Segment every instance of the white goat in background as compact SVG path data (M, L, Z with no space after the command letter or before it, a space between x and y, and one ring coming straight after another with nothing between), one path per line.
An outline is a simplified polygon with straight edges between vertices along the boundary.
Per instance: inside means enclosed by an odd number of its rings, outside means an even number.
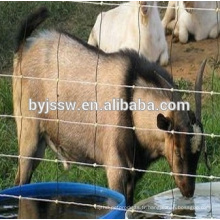
M168 7L162 22L163 27L169 29L174 30L174 34L179 37L179 41L182 43L187 43L190 34L194 35L196 41L202 40L208 38L217 38L220 32L220 13L216 10L220 5L218 1L169 1Z
M104 51L108 53L115 52L121 49L126 49L124 48L133 49L138 51L150 61L154 62L158 62L162 65L167 65L169 60L167 43L166 40L163 27L162 26L156 2L138 2L134 2L124 3L117 7L111 10L99 14L92 30L89 37L88 43L98 47Z

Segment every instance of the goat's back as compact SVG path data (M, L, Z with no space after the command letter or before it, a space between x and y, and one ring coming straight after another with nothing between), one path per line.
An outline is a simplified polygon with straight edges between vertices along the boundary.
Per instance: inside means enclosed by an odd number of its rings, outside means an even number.
M21 115L25 117L37 117L44 120L35 120L35 125L39 127L39 133L45 132L49 135L53 142L57 142L58 129L59 129L59 141L63 148L69 148L75 145L75 148L71 148L72 154L72 159L75 159L73 154L78 154L79 148L83 148L84 154L90 158L92 153L91 149L94 147L95 123L111 125L131 126L129 117L127 112L113 111L99 111L96 118L96 111L84 111L81 107L82 102L98 102L99 106L104 106L104 102L112 102L112 98L120 98L127 99L126 88L122 88L118 86L107 86L101 84L126 85L126 74L129 63L128 59L122 57L116 54L111 56L106 55L100 51L81 42L78 39L72 38L66 34L46 31L33 38L29 38L24 46L23 51L15 58L14 65L14 75L18 76L23 75L22 85L20 79L14 79L14 111L15 115ZM44 102L48 99L49 102L76 102L77 104L74 111L50 111L46 115L44 112L38 115L37 111L29 111L29 99L35 102ZM106 141L116 141L119 134L118 129L110 127L98 127L99 133L98 139L101 146ZM46 121L43 119L58 119L60 120L58 127L56 120L52 121ZM99 84L97 87L97 98L96 95L96 76ZM98 61L98 52L100 54ZM80 112L77 108L81 108Z

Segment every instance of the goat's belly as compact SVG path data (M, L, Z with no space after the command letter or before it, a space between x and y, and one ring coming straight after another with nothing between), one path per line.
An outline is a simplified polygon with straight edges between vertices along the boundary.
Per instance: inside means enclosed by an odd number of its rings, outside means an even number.
M55 153L59 153L65 160L73 160L75 161L80 160L84 161L88 160L92 160L94 155L93 150L94 148L95 130L94 126L90 126L82 123L83 124L76 124L69 122L65 122L67 121L61 122L60 120L59 124L55 123L51 124L47 123L45 131L46 134L45 137L47 143L52 149Z
M80 146L80 143L73 142L72 145L66 145L66 143L58 140L52 141L52 139L47 135L45 135L45 138L48 146L52 149L59 159L60 160L62 161L65 169L68 169L72 162L81 162L90 164L96 162L93 157L94 153L91 156L92 150L88 151L88 147L87 147L83 145ZM87 149L87 150L85 149L86 147Z

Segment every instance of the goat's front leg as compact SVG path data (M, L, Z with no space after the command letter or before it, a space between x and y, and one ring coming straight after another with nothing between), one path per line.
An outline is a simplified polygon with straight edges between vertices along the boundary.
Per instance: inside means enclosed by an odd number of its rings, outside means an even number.
M105 158L105 164L110 166L106 166L106 171L108 182L109 188L110 188L119 192L125 195L126 199L127 205L132 205L133 203L133 187L131 188L127 187L131 185L132 185L133 179L132 173L127 170L122 168L129 167L127 162L121 156L117 150L115 152L115 149L111 146L112 147L108 147L108 149L111 149L107 158ZM118 168L110 167L114 166Z
M175 1L169 1L168 6L163 19L162 21L162 25L164 29L168 28L169 29L168 25L174 18L175 20L175 7L174 9L175 5Z
M185 25L179 25L179 41L182 43L187 43L188 41L188 37L189 35L188 30Z
M174 36L177 37L179 36L179 24L178 20L174 19L176 20L172 20L167 26L167 29L173 31Z
M160 61L159 61L161 66L165 66L168 65L169 59L168 51L166 50L165 50L161 53L160 57Z
M93 28L89 36L88 43L88 44L92 45L96 47L98 46L97 39L96 38L94 29Z
M120 170L112 168L108 168L106 169L107 173L108 183L110 189L115 190L125 195L126 201L126 205L132 205L133 203L133 198L134 188L132 176L131 177L129 172L130 171L128 171L121 169Z

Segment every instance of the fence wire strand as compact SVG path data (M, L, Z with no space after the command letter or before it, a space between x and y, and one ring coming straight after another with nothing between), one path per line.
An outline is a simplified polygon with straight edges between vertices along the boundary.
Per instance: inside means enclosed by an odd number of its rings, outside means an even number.
M187 93L191 94L191 93L195 94L195 93L207 95L212 95L210 96L216 95L220 95L220 92L212 91L200 91L190 90L171 88L172 89L166 88L162 88L156 87L158 88L153 87L143 86L131 85L133 86L128 85L112 84L108 83L94 82L85 81L71 80L59 79L59 82L72 83L89 85L96 86L96 85L103 86L116 87L125 88L136 89L151 90L166 91L183 93ZM4 74L1 74L0 77L13 78L20 78L30 80L52 81L56 82L57 80L58 79L50 78L42 78L26 76L16 76Z
M184 7L184 8L179 6L175 7L167 6L156 5L158 6L151 5L147 5L149 6L142 6L145 7L156 8L161 9L165 9L169 8L174 9L184 9L189 10L206 11L213 11L220 12L220 8L216 7L218 8L198 8ZM122 4L120 3L113 3L101 1L100 2L92 1L74 1L72 2L76 2L84 4L97 5L114 6L119 6ZM127 3L128 4L124 4L125 8L126 6L129 7L133 7Z

